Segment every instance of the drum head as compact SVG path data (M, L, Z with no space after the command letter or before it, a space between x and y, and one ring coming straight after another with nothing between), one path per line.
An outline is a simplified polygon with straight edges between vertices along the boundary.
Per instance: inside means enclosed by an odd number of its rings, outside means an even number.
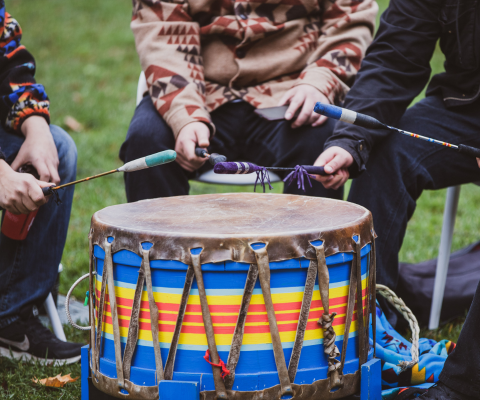
M108 207L94 214L92 221L92 233L93 243L102 244L107 237L113 237L112 250L127 249L138 253L141 242L149 242L154 244L151 251L153 258L175 260L190 263L190 249L200 247L207 251L202 252L202 262L217 262L229 260L254 263L255 258L249 244L260 242L267 243L270 261L277 261L304 256L315 260L315 253L309 242L316 240L324 241L326 255L353 250L353 236L359 236L362 246L371 242L373 231L371 214L367 209L352 203L323 198L278 194L233 193L162 198Z

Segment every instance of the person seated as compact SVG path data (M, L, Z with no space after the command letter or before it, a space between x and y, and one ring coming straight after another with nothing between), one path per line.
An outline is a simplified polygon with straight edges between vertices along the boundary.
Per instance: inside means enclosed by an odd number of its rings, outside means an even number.
M355 1L351 0L319 1L301 0L295 3L283 0L272 3L248 3L237 1L206 0L202 1L166 1L134 0L133 19L131 23L142 68L145 73L149 96L144 97L136 109L119 157L126 162L160 151L174 148L178 155L176 163L166 165L161 169L149 169L125 176L127 198L129 202L150 198L189 194L189 180L211 166L193 152L197 146L225 155L229 161L248 161L267 166L293 167L297 165L311 165L322 151L325 140L332 132L334 123L314 113L313 108L316 101L332 103L342 101L353 80L372 37L378 7L374 0ZM255 114L255 109L274 107L288 104L283 121L268 121ZM312 189L306 185L308 195L342 198L343 190L327 190L314 181ZM293 184L285 188L286 193L304 193Z
M480 147L480 46L480 11L475 2L453 2L441 0L391 0L388 8L382 16L379 29L353 85L344 102L345 108L370 115L389 125L451 143ZM338 188L350 177L354 178L347 201L362 205L372 212L377 239L377 281L395 290L398 280L398 255L405 235L407 224L414 212L417 200L425 189L435 190L480 180L480 172L475 158L435 145L384 130L369 130L339 121L332 136L325 142L325 150L316 161L316 165L324 166L330 177L316 177L327 188ZM445 368L441 382L459 393L443 397L424 397L430 399L455 399L480 398L480 338L471 332L462 334L469 338L461 359L456 363L457 368ZM432 78L426 92L426 97L408 109L412 101L426 86L431 74L430 61L438 40L446 59L444 72ZM391 323L395 326L396 316L381 304ZM465 324L464 330L473 329L474 324Z
M69 363L77 361L80 357L81 344L59 341L39 320L37 307L42 304L55 284L66 238L73 195L73 187L60 191L59 196L62 203L59 207L53 201L47 202L41 189L54 184L64 183L75 179L77 154L74 142L61 128L49 124L49 100L42 85L35 83L35 62L32 56L20 43L22 32L18 23L5 10L4 0L0 0L0 123L0 208L14 214L26 214L39 209L25 240L14 240L1 233L0 238L0 356L37 360L48 363L54 362ZM16 172L23 165L30 165L38 171L39 179L30 174Z

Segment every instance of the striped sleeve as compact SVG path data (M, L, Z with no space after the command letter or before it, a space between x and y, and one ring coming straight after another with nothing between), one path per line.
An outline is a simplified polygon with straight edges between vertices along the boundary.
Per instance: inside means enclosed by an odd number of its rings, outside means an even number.
M24 120L33 115L38 115L44 117L50 123L49 106L49 100L43 86L36 83L34 78L36 66L34 58L21 43L22 31L17 21L5 11L4 2L0 0L0 28L2 32L0 39L0 122L5 129L18 133Z
M324 8L323 23L318 41L318 46L300 76L297 84L309 84L315 87L327 97L332 104L343 100L357 73L368 46L372 42L378 6L374 0L339 0L333 1L323 0Z

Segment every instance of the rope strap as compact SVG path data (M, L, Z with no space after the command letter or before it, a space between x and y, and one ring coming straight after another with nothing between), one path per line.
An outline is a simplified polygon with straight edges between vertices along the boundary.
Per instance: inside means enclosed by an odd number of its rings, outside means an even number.
M220 363L216 364L210 361L210 354L208 348L203 358L211 365L216 367L220 367L221 369L221 378L224 379L228 374L229 376L230 372L226 367L225 363L219 358L219 362Z
M387 299L404 317L408 322L412 332L412 342L411 351L412 361L401 361L398 365L401 369L402 372L410 368L411 368L419 362L419 335L420 329L416 318L410 309L405 305L404 301L397 296L393 291L386 286L378 284L377 283L376 288L377 292Z

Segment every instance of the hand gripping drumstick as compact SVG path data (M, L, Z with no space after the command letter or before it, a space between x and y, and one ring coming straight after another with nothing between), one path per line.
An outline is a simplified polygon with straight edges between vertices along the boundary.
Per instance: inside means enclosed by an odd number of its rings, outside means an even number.
M217 153L215 153L209 154L206 149L201 148L196 146L195 151L196 156L204 158L209 158L209 160L210 164L215 165L220 162L226 162L227 158L224 156Z
M44 187L42 190L45 196L54 194L56 190L61 189L68 186L87 181L104 176L117 172L132 172L172 162L176 159L176 152L172 150L168 150L160 152L131 161L125 164L120 168L92 176L83 179L57 186Z
M456 145L441 141L431 138L413 133L397 128L389 126L377 120L376 118L350 110L336 106L317 102L314 108L315 112L322 115L345 122L370 129L388 129L415 138L424 140L454 149L461 153L466 155L480 158L480 149L462 144Z

